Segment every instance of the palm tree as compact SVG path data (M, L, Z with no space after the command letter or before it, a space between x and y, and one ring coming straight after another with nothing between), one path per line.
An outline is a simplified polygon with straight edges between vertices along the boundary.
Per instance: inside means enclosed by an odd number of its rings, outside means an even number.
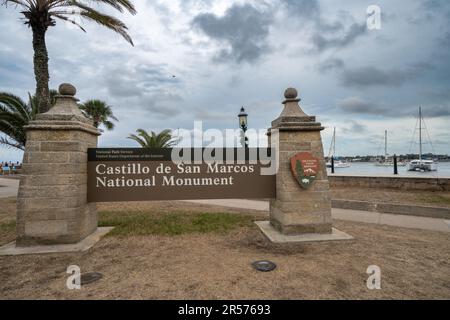
M158 134L153 131L149 134L143 129L138 129L137 131L138 135L130 134L127 138L135 141L139 143L142 148L158 149L159 148L168 148L172 147L177 144L177 140L174 140L172 134L171 130L168 129L164 130Z
M27 104L19 96L4 92L0 92L0 132L6 135L6 137L0 137L0 145L12 147L24 150L26 141L26 132L24 128L30 121L35 119L38 112L38 101L36 97L28 94L29 99ZM50 90L50 95L49 100L52 106L54 105L56 100L55 96L58 95L58 91L54 90Z
M37 103L37 99L29 94L29 102L25 103L20 97L4 92L0 92L0 131L7 136L5 137L0 137L0 145L3 145L19 149L24 150L26 141L26 134L24 127L32 120L33 120L38 112Z
M113 122L108 119L111 119L117 121L119 120L114 116L110 106L106 104L106 102L99 100L95 99L93 100L89 100L79 106L85 116L90 119L94 122L94 126L97 128L101 125L105 126L107 130L113 130L115 126Z
M134 6L130 0L95 0L91 1L83 0L0 0L2 5L6 5L10 4L20 7L21 12L24 16L25 24L31 28L33 37L34 63L34 70L36 82L36 95L38 103L38 109L40 113L44 113L50 109L49 94L49 86L48 55L45 38L48 28L56 25L56 19L71 23L77 26L82 30L85 31L83 27L74 20L75 15L95 22L108 28L121 35L127 41L133 45L132 39L127 32L127 27L123 22L112 16L100 12L90 7L89 2L97 4L102 4L110 6L122 13L124 9L133 14L137 13Z

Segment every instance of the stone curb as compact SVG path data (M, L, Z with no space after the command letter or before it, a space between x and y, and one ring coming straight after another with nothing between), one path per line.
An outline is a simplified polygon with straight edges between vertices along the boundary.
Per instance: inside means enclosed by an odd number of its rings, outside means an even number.
M88 250L94 246L98 242L108 233L114 229L114 227L99 227L98 229L78 243L74 244L50 245L45 245L22 247L16 247L16 243L15 241L0 247L0 256L16 256L20 255L43 254L59 253L80 252L84 252Z
M450 178L442 177L426 177L404 176L379 176L357 175L327 174L331 188L336 187L351 187L374 188L381 188L405 190L419 190L442 191L450 191Z
M450 209L448 208L433 207L423 206L417 206L400 204L380 203L376 203L364 201L349 200L339 199L332 199L332 207L336 208L354 210L358 210L382 213L386 213L395 214L416 216L433 218L444 219L450 219Z

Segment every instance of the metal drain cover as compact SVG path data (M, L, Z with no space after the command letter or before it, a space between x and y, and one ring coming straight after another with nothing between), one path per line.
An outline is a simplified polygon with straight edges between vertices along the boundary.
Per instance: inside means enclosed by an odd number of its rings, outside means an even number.
M84 285L92 283L97 281L101 279L104 276L100 273L96 272L92 272L90 273L86 273L81 275L81 285Z
M276 264L270 261L263 260L261 261L257 261L252 263L253 268L259 271L264 272L268 272L272 271L277 267Z

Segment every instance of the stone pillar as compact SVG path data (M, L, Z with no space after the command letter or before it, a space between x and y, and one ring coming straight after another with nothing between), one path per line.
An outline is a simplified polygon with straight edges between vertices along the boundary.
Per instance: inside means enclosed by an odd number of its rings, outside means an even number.
M321 137L321 132L324 128L316 120L315 116L307 116L299 106L300 99L297 98L297 90L290 88L285 91L284 109L279 117L273 121L269 134L273 147L278 139L279 169L276 179L277 197L270 202L270 224L279 232L285 235L318 234L332 234L331 203L328 180ZM302 152L311 153L318 161L318 170L308 188L302 187L300 182L295 178L291 165L291 158Z
M77 105L76 88L69 84L62 84L59 88L59 94L56 98L56 105L46 113L38 115L26 128L27 138L23 163L23 175L20 182L17 204L17 232L16 247L40 245L76 244L97 230L97 217L96 204L87 204L87 149L96 147L99 133L90 120L84 117Z

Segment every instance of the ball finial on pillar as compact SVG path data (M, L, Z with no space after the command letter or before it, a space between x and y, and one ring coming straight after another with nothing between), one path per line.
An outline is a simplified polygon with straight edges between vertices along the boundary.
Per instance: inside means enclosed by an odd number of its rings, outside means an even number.
M298 93L296 89L294 88L288 88L287 90L286 88L284 95L287 100L293 100L297 98L298 97Z
M55 95L55 102L53 106L49 111L44 114L39 114L37 117L38 120L45 120L44 118L48 116L52 119L54 115L76 116L80 117L82 122L86 120L86 117L84 117L77 103L79 101L75 96L77 92L76 87L69 83L62 83L58 88L58 95Z
M67 83L64 83L60 85L58 90L60 95L67 96L75 96L77 91L75 87L71 84Z

